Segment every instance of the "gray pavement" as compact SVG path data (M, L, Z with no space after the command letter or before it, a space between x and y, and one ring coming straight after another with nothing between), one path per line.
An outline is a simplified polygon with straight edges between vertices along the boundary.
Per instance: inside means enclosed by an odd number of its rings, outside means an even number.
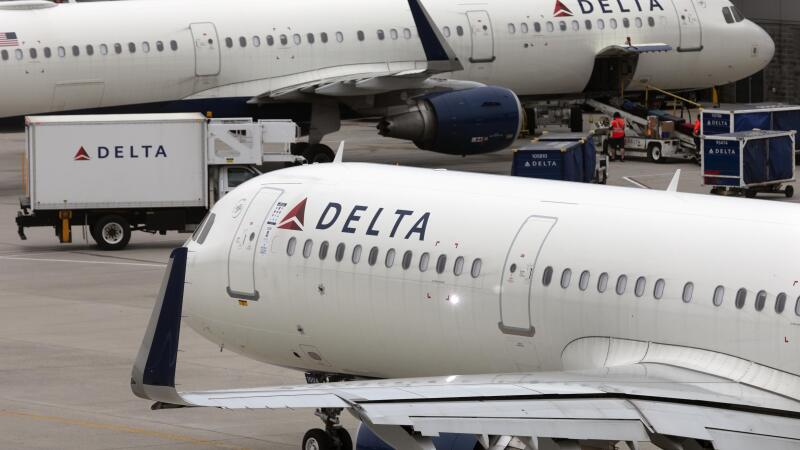
M153 236L136 232L127 251L111 253L99 251L75 229L75 244L59 245L51 229L30 229L28 241L19 240L13 221L18 208L17 197L24 192L21 173L24 134L0 134L0 449L232 449L296 449L305 431L321 424L311 411L227 411L208 409L190 409L151 411L149 402L135 398L129 390L129 373L152 307L170 249L182 243L186 235ZM177 379L185 389L246 387L305 382L301 373L261 364L218 349L187 328L182 330ZM419 151L408 143L377 137L371 123L352 122L327 140L334 149L340 139L346 140L345 160L372 162L504 174L510 170L511 151L465 158ZM612 165L610 185L633 186L624 176L653 188L666 188L675 170L682 169L681 191L708 192L700 186L699 168L691 163L657 164L631 161ZM345 423L354 435L356 422L345 414Z

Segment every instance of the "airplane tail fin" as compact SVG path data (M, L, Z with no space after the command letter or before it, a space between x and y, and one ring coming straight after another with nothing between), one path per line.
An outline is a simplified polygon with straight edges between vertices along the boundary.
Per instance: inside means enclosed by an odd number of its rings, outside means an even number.
M186 268L188 248L182 247L173 250L169 262L150 320L132 371L131 380L131 389L135 395L141 398L154 400L158 402L154 407L164 404L178 406L186 404L175 390L175 376Z
M409 6L424 49L429 66L429 68L441 71L456 71L463 70L463 66L452 49L443 36L420 0L408 0Z

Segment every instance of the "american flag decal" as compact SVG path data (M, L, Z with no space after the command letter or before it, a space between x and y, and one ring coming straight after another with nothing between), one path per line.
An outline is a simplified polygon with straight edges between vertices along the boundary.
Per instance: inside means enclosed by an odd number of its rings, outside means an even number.
M15 32L0 32L0 47L20 46Z

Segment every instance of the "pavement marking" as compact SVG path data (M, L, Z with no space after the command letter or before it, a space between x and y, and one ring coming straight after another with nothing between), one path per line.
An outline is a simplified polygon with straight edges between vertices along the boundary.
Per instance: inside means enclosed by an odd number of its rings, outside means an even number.
M640 188L645 189L651 189L650 187L638 181L637 181L631 177L623 177L624 180Z
M118 425L79 419L74 419L65 417L35 414L18 411L0 410L0 416L24 418L39 421L49 422L94 429L126 433L134 434L158 438L175 442L188 443L196 445L209 445L218 448L242 450L250 450L245 447L240 447L213 440L201 439L185 435L150 430L122 425Z
M47 262L81 263L86 264L117 265L135 266L156 267L163 268L168 264L160 263L138 263L128 262L106 261L96 261L80 260L64 259L42 258L23 257L13 256L0 256L0 260L34 261Z

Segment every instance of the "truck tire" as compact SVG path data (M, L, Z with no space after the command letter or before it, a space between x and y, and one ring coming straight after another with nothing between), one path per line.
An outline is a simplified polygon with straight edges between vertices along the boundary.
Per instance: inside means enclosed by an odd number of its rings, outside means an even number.
M334 158L334 154L331 148L326 145L322 144L316 144L310 146L303 155L306 159L309 164L323 163L327 163L332 162Z
M651 143L648 147L648 153L649 159L653 162L658 163L663 162L663 158L662 147L659 143Z
M120 250L126 247L131 237L131 226L127 219L118 215L108 215L102 217L94 223L92 236L100 248L104 250Z

